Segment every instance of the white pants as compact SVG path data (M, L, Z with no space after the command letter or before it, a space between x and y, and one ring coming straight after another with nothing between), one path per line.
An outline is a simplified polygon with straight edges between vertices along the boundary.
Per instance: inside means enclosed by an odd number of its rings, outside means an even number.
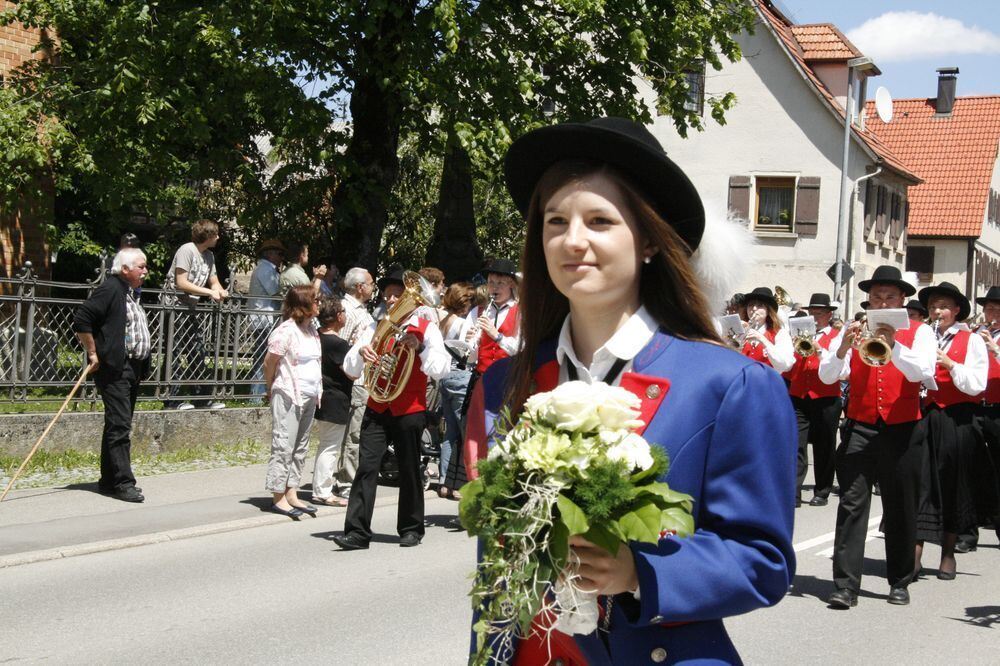
M347 430L347 424L340 424L317 419L314 423L319 440L313 475L312 490L313 495L318 498L328 499L332 496L335 485L334 475L338 468L338 459L342 456Z
M272 444L266 479L266 490L275 493L283 493L290 488L300 487L302 469L308 449L310 428L313 422L317 397L307 397L301 407L294 406L291 398L279 391L273 391L271 397L272 429Z

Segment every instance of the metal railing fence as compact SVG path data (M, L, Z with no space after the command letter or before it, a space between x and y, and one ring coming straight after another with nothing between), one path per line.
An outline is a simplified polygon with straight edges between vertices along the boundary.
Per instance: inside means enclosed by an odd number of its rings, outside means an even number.
M139 400L212 401L258 397L252 386L262 384L261 367L269 333L280 321L280 299L264 299L236 293L221 303L201 302L195 306L164 304L162 290L142 287L140 300L149 321L152 354L150 375L141 384ZM73 312L104 279L103 275L93 282L72 283L38 280L28 266L15 278L0 278L0 401L62 400L75 383L85 364L85 355L72 330ZM92 381L76 400L81 401L98 400ZM273 303L274 310L262 309L263 303Z

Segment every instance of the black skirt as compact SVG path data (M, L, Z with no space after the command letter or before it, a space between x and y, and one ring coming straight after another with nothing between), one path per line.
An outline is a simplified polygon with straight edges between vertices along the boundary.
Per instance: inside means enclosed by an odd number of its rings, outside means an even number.
M978 449L983 447L976 416L978 409L976 404L962 403L942 409L932 405L927 410L924 421L925 440L922 471L920 505L917 517L917 539L940 544L943 532L959 534L972 529L978 519L973 492L973 472Z

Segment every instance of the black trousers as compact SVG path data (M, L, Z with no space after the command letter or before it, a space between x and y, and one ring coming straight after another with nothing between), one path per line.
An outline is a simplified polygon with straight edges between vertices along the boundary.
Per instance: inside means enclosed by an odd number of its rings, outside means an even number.
M399 496L397 518L397 531L400 536L410 532L424 536L424 499L420 468L420 439L425 423L425 412L393 417L388 411L379 413L368 407L363 417L360 434L358 467L350 491L345 523L345 534L356 533L367 541L372 537L371 524L376 496L380 466L389 441L393 443L399 466Z
M131 443L130 438L134 408L138 392L139 382L144 362L132 359L127 359L121 376L114 380L95 380L104 405L105 420L101 448L101 474L98 486L103 491L121 490L135 485L135 479L131 467L130 453Z
M886 426L882 421L874 425L848 420L845 431L846 437L837 452L837 476L841 489L836 526L833 560L833 577L836 588L859 592L863 568L865 544L867 537L872 485L877 481L880 485L884 524L887 578L891 587L905 587L912 581L915 565L916 521L920 492L923 433L918 421Z
M840 397L808 398L800 398L793 396L791 398L797 419L798 429L797 489L800 497L807 472L809 459L808 444L812 441L813 449L814 473L815 483L813 492L814 496L826 498L831 494L835 472L835 458L837 430L841 413L842 403Z

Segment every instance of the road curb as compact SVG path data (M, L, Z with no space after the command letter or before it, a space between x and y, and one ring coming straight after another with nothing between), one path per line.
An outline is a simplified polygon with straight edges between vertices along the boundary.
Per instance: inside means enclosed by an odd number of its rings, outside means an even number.
M137 547L204 536L289 522L287 517L269 514L216 523L194 526L113 539L85 543L0 556L0 569L84 555ZM316 518L324 518L344 515L347 509L338 507L331 512L325 511ZM375 501L375 508L396 503L396 495ZM427 492L424 498L437 498L436 493ZM308 524L315 519L310 519L299 521Z

